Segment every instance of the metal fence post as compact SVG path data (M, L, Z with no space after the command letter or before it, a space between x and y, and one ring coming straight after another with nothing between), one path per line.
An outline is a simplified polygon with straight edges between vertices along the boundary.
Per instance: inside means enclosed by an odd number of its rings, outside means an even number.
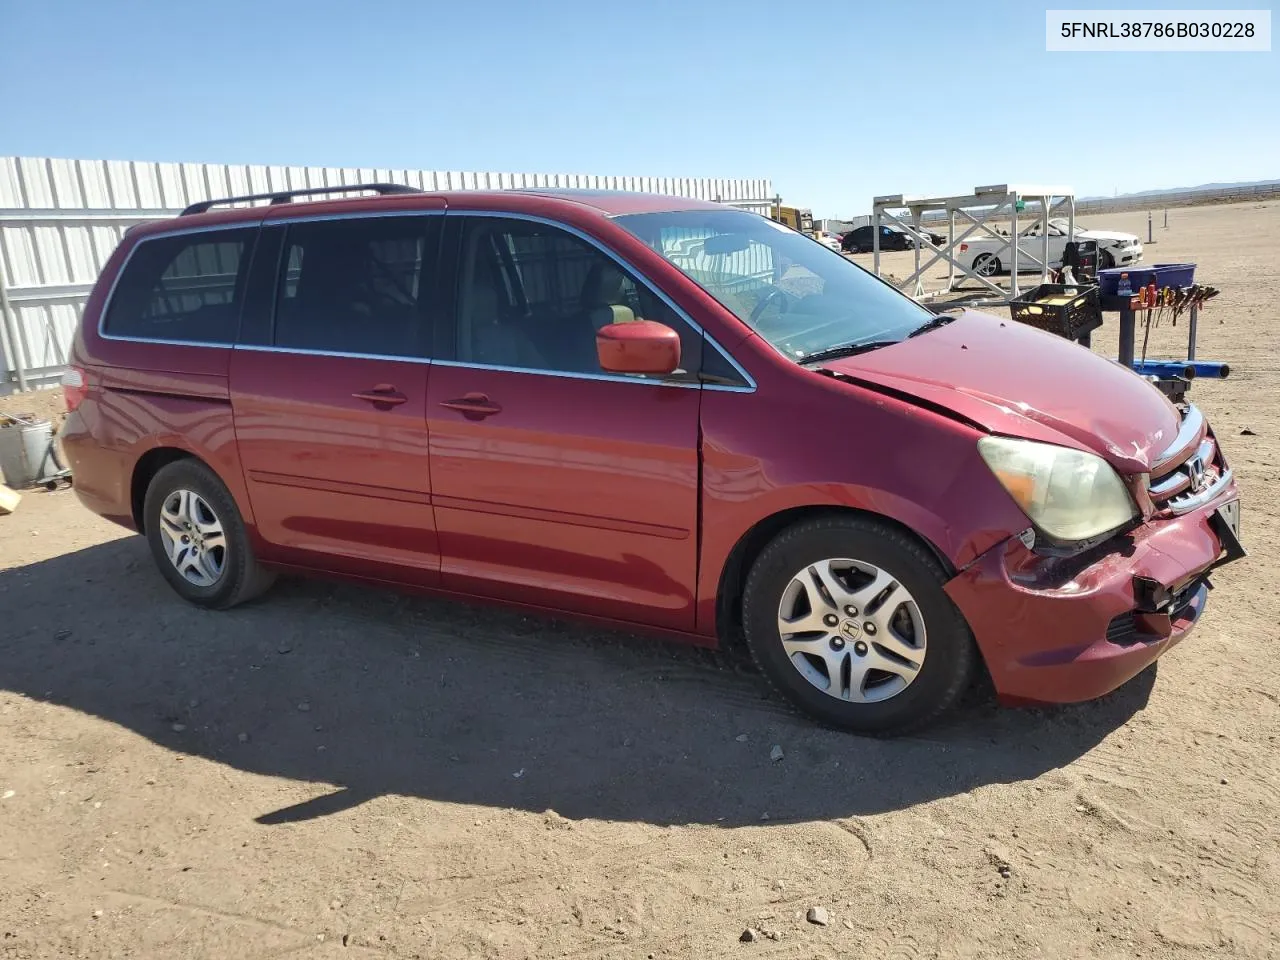
M26 376L25 361L20 340L17 333L17 320L7 295L3 271L0 267L0 323L3 327L4 338L8 343L8 349L12 356L12 363L20 391L25 391L29 388ZM0 349L0 356L4 356L4 351Z
M1010 299L1016 299L1019 295L1019 284L1018 271L1020 252L1020 238L1018 234L1019 227L1018 218L1018 208L1019 194L1015 191L1012 195L1011 205L1012 209L1011 226L1010 230L1012 247L1011 254L1011 294Z

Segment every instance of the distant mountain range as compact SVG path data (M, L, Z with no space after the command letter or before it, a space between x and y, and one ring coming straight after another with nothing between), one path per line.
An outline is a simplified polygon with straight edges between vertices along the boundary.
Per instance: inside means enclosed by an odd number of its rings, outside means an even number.
M1214 183L1203 184L1191 187L1185 187L1154 189L1120 194L1112 196L1094 196L1078 198L1088 200L1118 200L1122 199L1192 191L1201 192L1213 192L1231 188L1280 185L1280 180L1270 180Z

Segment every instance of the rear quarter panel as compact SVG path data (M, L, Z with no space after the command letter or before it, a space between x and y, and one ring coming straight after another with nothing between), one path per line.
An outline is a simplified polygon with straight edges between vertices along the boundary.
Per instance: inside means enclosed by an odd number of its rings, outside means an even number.
M89 296L70 354L70 364L85 370L87 394L77 410L69 416L60 437L75 479L74 489L88 508L133 529L131 483L138 461L153 449L173 448L204 460L228 486L252 532L253 522L236 448L228 385L230 346L199 346L119 339L101 335L99 323L113 287L133 247L148 235L174 229L167 221L128 234L113 253ZM247 226L242 215L208 218L211 223L227 220L227 226Z

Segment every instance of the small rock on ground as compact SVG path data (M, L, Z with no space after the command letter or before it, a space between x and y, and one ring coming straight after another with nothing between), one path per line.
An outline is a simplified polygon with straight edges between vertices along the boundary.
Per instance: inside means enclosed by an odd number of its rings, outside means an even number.
M826 926L829 922L829 914L826 908L819 906L812 907L807 911L806 918L810 923L821 926Z
M782 760L784 756L784 752L780 745L774 745L771 750L770 755L770 759L775 762Z
M750 928L746 928L739 937L740 942L747 942L747 943L756 941L758 937L757 932Z

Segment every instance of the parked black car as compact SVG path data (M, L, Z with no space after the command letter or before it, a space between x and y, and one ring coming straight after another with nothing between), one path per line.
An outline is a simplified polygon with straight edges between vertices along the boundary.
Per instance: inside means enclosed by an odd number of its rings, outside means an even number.
M841 245L843 252L870 252L873 248L873 227L868 225L856 228L843 235ZM880 226L881 235L880 244L881 250L913 250L916 242L902 230L887 226ZM922 227L920 232L924 234L933 245L941 245L945 240L944 236Z
M854 253L869 252L873 250L873 227L869 225L855 228L842 236L841 243L841 251ZM916 242L904 232L887 226L880 226L880 250L890 251L899 250L913 250Z

